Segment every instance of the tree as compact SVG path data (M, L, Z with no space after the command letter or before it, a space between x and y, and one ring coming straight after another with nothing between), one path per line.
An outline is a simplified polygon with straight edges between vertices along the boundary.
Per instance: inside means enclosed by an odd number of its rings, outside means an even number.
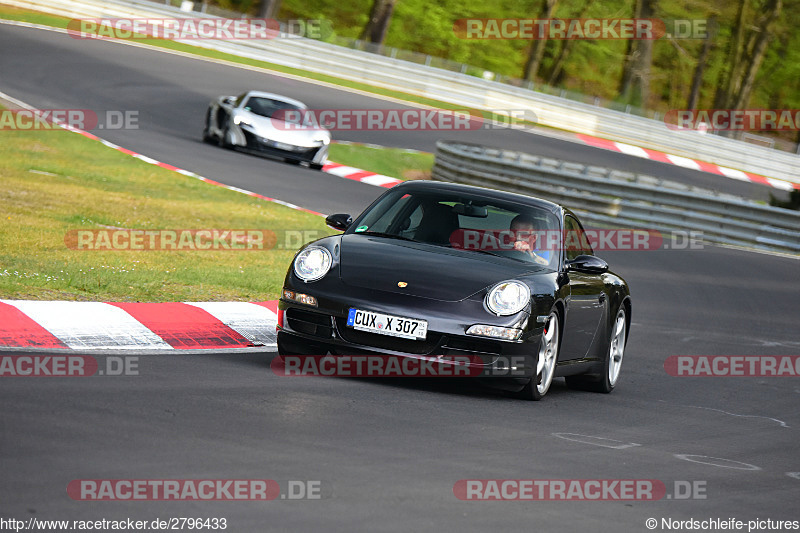
M525 65L523 76L524 80L533 80L537 74L544 54L545 46L547 43L547 37L543 38L536 38L531 47L530 52ZM543 6L540 19L550 19L559 0L544 0Z
M707 26L709 30L704 41L701 53L694 72L692 84L687 104L687 109L695 109L698 103L700 90L703 79L703 75L708 59L709 54L712 48L716 32L713 30L716 26L716 15L713 15L709 18Z
M782 0L768 0L763 13L758 22L756 30L752 33L748 43L746 61L747 65L743 72L739 86L739 90L733 101L732 109L741 109L748 103L756 76L765 56L767 48L771 39L770 26L777 18L782 8Z
M650 74L652 63L652 49L653 41L649 39L630 39L628 43L628 48L623 67L619 90L623 102L642 107L646 107L650 89ZM634 19L646 19L653 18L658 0L636 0Z
M728 56L727 63L728 67L719 83L714 102L715 108L728 108L731 96L736 91L735 86L740 75L740 71L742 64L742 55L744 35L746 0L740 0L736 19L732 31L732 38L729 44Z
M548 85L553 86L557 85L561 79L564 65L569 56L576 39L570 39L565 41L564 41L558 54L553 64L550 75L547 82ZM580 11L572 18L581 19L585 16L592 4L592 1L586 1Z
M272 19L276 18L278 13L280 9L281 0L261 0L259 7L258 14L258 18L268 18Z
M368 21L361 34L361 39L376 44L381 44L384 42L395 6L396 0L373 0L373 2Z

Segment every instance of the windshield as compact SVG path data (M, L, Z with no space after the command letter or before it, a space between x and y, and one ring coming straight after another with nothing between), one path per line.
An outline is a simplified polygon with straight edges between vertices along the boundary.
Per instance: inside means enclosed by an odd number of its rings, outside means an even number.
M407 240L466 250L478 253L495 255L555 268L558 260L559 238L560 234L558 220L553 214L545 209L497 200L490 200L480 196L453 192L429 191L406 193L398 191L389 194L369 210L347 233L371 235Z
M285 110L294 111L302 111L302 108L296 106L281 100L274 99L263 97L252 97L247 100L244 109L262 117L270 118L278 112L278 117L285 121L287 116L295 116L299 117L301 113L292 113L286 114Z

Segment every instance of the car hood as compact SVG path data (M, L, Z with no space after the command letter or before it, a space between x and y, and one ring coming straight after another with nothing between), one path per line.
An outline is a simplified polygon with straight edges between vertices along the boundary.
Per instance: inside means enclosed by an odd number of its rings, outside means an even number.
M340 247L339 270L340 279L346 285L446 301L461 301L501 281L516 278L529 273L550 271L536 265L524 264L514 260L439 246L374 236L350 234L342 236ZM408 285L402 289L397 282L404 282Z
M297 129L298 125L288 124L280 120L264 117L249 112L243 115L250 125L242 124L242 127L252 132L261 137L291 144L298 146L306 146L310 147L319 145L318 140L324 137L329 139L330 135L327 130L319 128L311 128Z

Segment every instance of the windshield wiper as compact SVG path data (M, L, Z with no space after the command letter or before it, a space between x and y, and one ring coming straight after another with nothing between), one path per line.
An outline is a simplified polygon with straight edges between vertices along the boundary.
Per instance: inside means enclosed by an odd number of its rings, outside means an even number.
M498 254L494 252L486 250L478 249L465 249L465 251L480 253L490 255L497 257L516 259L517 258L514 258Z
M355 233L357 234L375 236L388 238L408 241L413 242L422 242L410 238L399 235L382 232L370 231L364 231L360 232Z
M469 249L465 251L480 253L513 260L518 262L527 263L531 263L531 262L520 258L506 255L502 255L491 251L479 249Z

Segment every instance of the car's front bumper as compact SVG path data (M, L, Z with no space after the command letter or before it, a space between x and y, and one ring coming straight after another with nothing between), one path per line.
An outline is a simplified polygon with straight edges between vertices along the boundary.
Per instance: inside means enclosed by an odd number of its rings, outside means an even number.
M328 146L324 145L310 147L296 146L278 141L264 139L244 129L241 130L245 140L245 145L243 148L252 152L278 158L296 161L318 164L324 164L327 158Z
M278 334L278 345L281 353L307 355L366 355L370 354L393 355L417 358L456 358L464 364L478 368L480 375L487 378L505 377L503 388L516 391L527 383L535 371L542 328L540 324L530 323L526 311L515 317L496 317L484 309L482 300L468 299L455 302L447 302L356 287L339 286L337 291L331 286L343 284L327 282L301 285L289 288L316 297L318 305L314 307L283 299L279 303L280 324ZM346 325L349 308L360 309L397 316L426 320L428 324L428 332L425 340L413 340L357 330ZM518 342L465 334L467 329L474 324L485 324L506 327L521 326L524 333Z

